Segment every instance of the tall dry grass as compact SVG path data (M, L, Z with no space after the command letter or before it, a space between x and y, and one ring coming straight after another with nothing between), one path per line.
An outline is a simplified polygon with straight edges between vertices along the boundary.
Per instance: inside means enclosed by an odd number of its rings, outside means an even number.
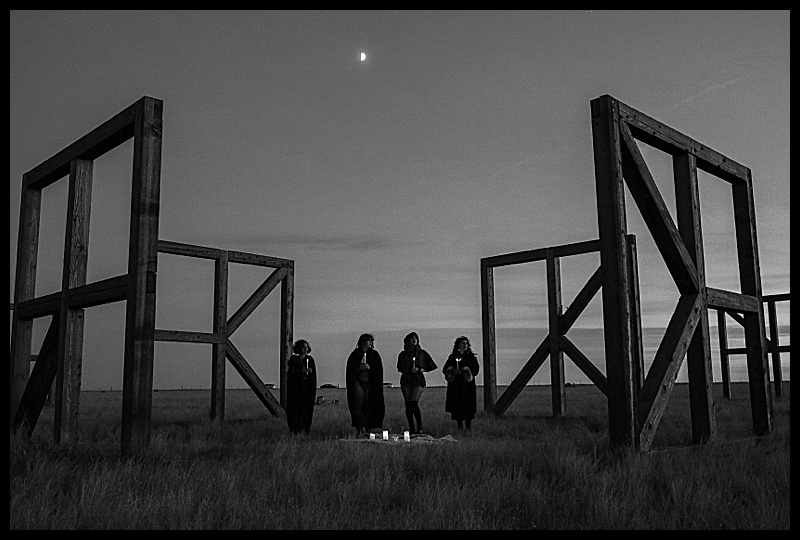
M421 401L427 432L438 438L451 433L457 443L381 445L348 441L350 430L343 390L320 390L327 403L316 407L311 436L290 436L284 422L269 416L250 391L229 391L225 425L215 426L206 419L210 398L207 391L155 392L152 439L147 456L133 460L119 459L121 395L88 391L82 395L80 443L74 448L52 446L52 408L47 408L31 440L10 437L10 529L718 529L788 529L790 476L789 385L785 383L784 398L775 402L775 430L762 439L750 436L750 412L746 385L735 385L733 401L717 396L719 440L691 448L686 387L677 385L659 429L653 453L625 454L609 452L605 400L594 387L568 388L568 417L556 422L549 418L549 388L528 387L501 418L479 414L471 434L459 434L443 409L444 389L428 388ZM387 427L396 432L406 427L399 388L387 389Z

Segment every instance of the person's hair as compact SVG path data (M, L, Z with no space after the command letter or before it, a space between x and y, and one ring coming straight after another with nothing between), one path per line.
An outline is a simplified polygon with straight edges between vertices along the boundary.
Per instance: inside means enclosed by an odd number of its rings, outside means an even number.
M310 344L307 340L301 339L296 341L295 341L293 345L293 352L297 354L301 354L301 347L304 343L308 348L307 353L311 353L311 348Z
M357 348L361 348L363 344L367 341L372 340L374 341L374 336L370 334L366 333L360 336L357 343Z
M404 341L404 351L411 351L411 346L410 342L412 337L416 338L417 342L414 348L417 350L421 348L418 334L415 332L411 332L405 336Z
M462 342L462 340L466 342L467 346L466 352L468 353L472 353L471 346L469 339L465 336L461 336L457 338L456 337L453 348L453 354L458 353L458 345L461 340Z

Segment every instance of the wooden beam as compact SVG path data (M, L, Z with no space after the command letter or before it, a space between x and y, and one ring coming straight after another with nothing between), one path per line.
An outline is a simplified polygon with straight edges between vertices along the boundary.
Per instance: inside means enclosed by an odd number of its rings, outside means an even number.
M562 312L560 259L550 251L547 256L547 279L549 336L548 334L549 347L552 403L553 411L553 417L560 418L566 413L565 406L565 381L563 353L559 345L559 322Z
M697 176L696 158L691 153L673 154L673 164L677 221L682 242L688 251L697 273L697 279L700 285L700 318L686 355L689 387L693 443L699 444L716 438L717 430L713 399L713 375L711 362L710 333L708 318L703 240L701 223L699 190Z
M145 97L138 101L135 108L134 145L130 236L128 258L128 284L124 354L123 395L121 431L121 454L125 457L144 454L149 446L152 402L152 390L158 250L158 238L162 134L162 113L163 105L161 101Z
M158 252L168 254L198 258L215 260L219 259L222 253L220 249L206 247L163 240L158 240Z
M242 305L236 312L227 322L227 331L228 335L232 335L244 321L285 277L288 273L287 268L279 268L274 271Z
M56 444L60 443L71 446L76 446L79 436L78 422L81 380L84 322L84 310L80 308L76 309L69 306L69 289L86 285L93 167L93 160L74 159L70 165L70 171L66 226L66 232L62 279L62 286L59 316L59 343L57 357L56 403L54 419L54 440Z
M80 309L127 299L127 274L68 289L67 294L67 308L72 309ZM25 319L32 319L55 314L59 312L62 292L58 292L39 297L20 303L18 307L18 317Z
M154 332L154 341L164 341L173 342L194 343L217 344L224 344L228 336L223 333L214 333L170 330L156 329Z
M587 253L599 251L599 240L591 240L574 243L531 250L522 251L483 258L481 260L481 266L496 267L540 261L546 259L549 250L555 257L562 257Z
M727 345L727 332L725 315L725 311L721 310L717 310L718 324L719 341L723 395L726 399L731 399L730 371L729 356Z
M560 348L569 356L576 365L598 388L602 392L608 396L607 380L605 376L567 337L562 335L559 339Z
M641 319L640 296L640 291L638 275L638 256L635 235L629 234L627 238L628 258L628 271L630 283L629 294L629 300L631 316L632 371L634 400L643 384L645 373L644 362L643 335Z
M274 397L232 342L228 339L226 350L227 357L235 369L265 406L273 416L285 416L285 411L279 402Z
M489 412L494 412L497 396L496 373L496 331L495 308L494 273L492 267L481 264L480 272L481 284L482 324L482 331L484 394L484 411Z
M708 308L713 309L720 309L730 311L753 312L758 312L761 308L761 304L757 297L751 295L739 293L708 287L706 287Z
M634 414L631 333L631 315L628 294L630 283L628 272L628 259L624 185L620 131L619 102L609 96L602 96L591 101L593 150L602 281L605 359L608 384L608 404L610 444L615 448L625 447L633 448L637 446Z
M213 421L220 423L224 420L225 402L226 358L227 338L212 345L211 405L210 416ZM228 251L223 251L215 262L213 320L213 331L220 336L227 336L227 308L229 273Z
M700 291L696 268L676 226L671 217L669 211L641 154L626 125L621 122L620 127L622 141L622 160L625 179L631 194L636 203L658 249L681 294L694 294Z
M633 108L623 103L619 102L620 115L630 127L632 135L637 139L653 147L673 155L687 152L696 158L698 168L731 183L737 183L746 180L749 172L746 167L693 139Z
M19 310L20 304L34 298L35 290L41 209L41 191L25 187L27 175L24 175L22 183L15 277L14 292L14 310L12 314L9 389L9 422L13 424L14 416L27 384L30 372L29 361L31 354L33 331L33 320L21 318Z
M770 301L774 302L783 301L790 301L790 293L778 293L780 294L762 295L762 300L765 302Z
M639 448L643 451L649 450L658 425L665 409L682 361L686 354L699 321L703 306L701 295L685 295L680 298L668 325L636 402L637 424L641 430L639 436Z
M502 415L535 374L547 358L550 350L549 334L540 344L528 360L497 401L492 412L497 415Z
M602 276L602 269L598 268L589 279L576 296L565 312L560 318L559 323L558 333L562 335L566 334L600 289L603 281Z
M291 260L249 253L236 251L228 251L229 262L233 262L252 265L287 269L294 266L294 261Z
M153 100L146 97L116 115L27 173L26 186L32 189L42 189L69 174L71 162L76 159L93 160L123 143L134 136L134 125L136 112L143 100Z
M280 327L279 360L280 386L280 403L282 407L286 407L287 400L288 378L288 360L292 355L293 335L294 280L294 270L293 265L285 268L286 273L281 282L280 307Z
M26 439L32 434L57 374L57 357L59 329L58 317L53 317L43 342L18 408L15 412L12 428L14 432L22 428Z
M779 338L777 318L776 307L775 302L771 301L768 304L768 311L770 331L771 350L773 373L773 384L776 398L782 398L782 370L779 346Z

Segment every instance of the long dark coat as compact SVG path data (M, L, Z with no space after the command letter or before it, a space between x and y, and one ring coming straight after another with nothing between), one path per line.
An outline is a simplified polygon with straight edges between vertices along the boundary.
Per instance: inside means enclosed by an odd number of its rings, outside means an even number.
M401 374L401 378L400 382L401 386L411 386L426 387L426 381L423 372L433 371L437 367L429 353L423 349L417 348L418 349L414 352L404 350L399 353L397 363L397 369ZM413 367L418 367L421 371L414 373L410 373Z
M461 374L457 374L453 381L447 383L445 411L451 413L452 420L472 420L475 416L477 408L476 391L476 378L480 368L476 356L468 351L458 362L459 369L468 366L473 376L472 381L467 382ZM456 359L460 356L454 353L447 358L442 370L445 371L450 367L456 368Z
M383 392L383 369L381 355L375 349L367 349L367 363L370 367L369 373L367 413L367 425L362 427L369 429L382 428L385 412L385 404ZM353 427L358 427L359 410L362 405L357 398L355 392L356 374L364 352L359 348L355 348L348 357L346 367L346 375L347 397Z
M298 355L292 355L288 361L286 407L286 414L289 430L294 433L310 431L316 398L317 384L317 373L314 358L308 354L302 361ZM306 367L306 360L310 371L309 375L304 375L302 370Z

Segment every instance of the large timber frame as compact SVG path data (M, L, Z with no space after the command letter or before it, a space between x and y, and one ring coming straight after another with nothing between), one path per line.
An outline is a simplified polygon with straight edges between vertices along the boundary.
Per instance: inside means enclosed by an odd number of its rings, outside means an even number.
M78 436L78 417L84 322L84 308L126 300L121 447L122 456L143 454L148 448L150 437L154 344L156 340L212 343L213 347L211 417L222 420L224 408L224 358L228 357L272 414L280 414L285 403L285 368L292 342L294 265L292 261L158 240L163 101L145 96L83 137L23 175L12 322L10 376L10 422L13 430L23 426L31 432L53 381L56 381L54 440L57 444L76 444ZM133 167L127 274L86 284L93 161L133 137ZM212 258L216 261L213 334L155 330L157 252ZM270 394L229 339L232 333L279 282L281 286L281 405ZM61 292L35 297L42 189L69 175L69 185ZM227 300L227 271L229 261L276 267L275 271L229 320L225 319ZM32 371L30 367L34 318L51 316L51 322Z
M769 388L760 274L751 170L681 133L605 94L591 101L591 109L602 278L604 333L611 445L649 450L684 357L687 357L693 442L697 444L715 437L716 427L713 404L708 308L729 309L742 313L746 348L753 428L758 436L772 430L772 398ZM640 391L635 396L629 290L625 187L626 184L680 293L678 303ZM697 172L698 168L731 184L741 293L706 287ZM674 222L637 145L637 140L672 155L678 226Z

